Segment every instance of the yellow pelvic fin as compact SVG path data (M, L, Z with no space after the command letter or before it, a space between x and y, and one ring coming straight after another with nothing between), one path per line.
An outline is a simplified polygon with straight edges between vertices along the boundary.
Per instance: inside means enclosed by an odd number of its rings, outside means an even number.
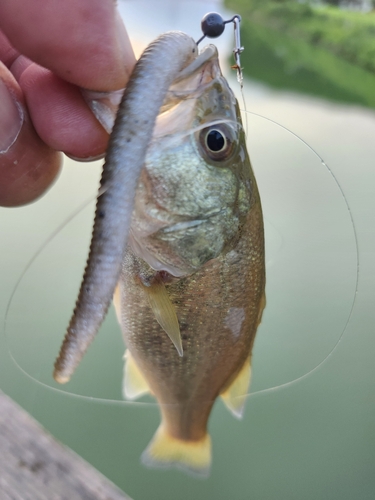
M150 286L144 288L148 296L150 305L157 321L159 324L167 334L177 350L178 353L182 358L183 354L183 350L179 324L175 308L170 299L164 283L161 281L156 281Z
M113 302L115 309L117 319L120 325L121 325L121 295L120 286L118 283L117 285L114 292L113 298Z
M163 424L161 424L147 448L142 455L142 461L146 466L160 468L176 467L188 473L201 477L208 477L210 471L211 461L211 439L207 433L200 441L187 441L174 438L167 433Z
M136 399L150 391L148 384L145 378L140 370L137 365L129 350L127 350L124 355L125 363L124 367L123 390L123 397L128 400L132 400Z
M241 419L243 416L246 399L249 389L251 378L251 369L250 356L245 362L239 373L229 387L225 389L221 396L222 400L227 407L236 418Z

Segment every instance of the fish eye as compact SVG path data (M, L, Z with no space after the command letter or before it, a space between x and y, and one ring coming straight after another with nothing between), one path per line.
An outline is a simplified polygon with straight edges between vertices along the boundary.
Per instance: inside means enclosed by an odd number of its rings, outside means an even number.
M222 133L218 130L213 129L206 134L206 144L209 150L213 152L217 152L221 151L225 148L226 142L226 140Z
M212 160L219 161L227 160L233 151L235 142L235 138L232 129L224 124L220 124L202 129L199 135L199 140L201 147L206 155Z

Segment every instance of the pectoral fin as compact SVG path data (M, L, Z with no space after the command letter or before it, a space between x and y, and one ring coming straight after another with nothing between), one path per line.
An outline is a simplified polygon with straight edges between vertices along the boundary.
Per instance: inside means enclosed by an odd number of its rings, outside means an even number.
M138 398L146 393L151 392L147 382L141 371L138 367L131 354L129 350L126 350L124 357L125 363L124 367L123 390L123 397L128 400L133 400Z
M231 384L221 395L222 400L227 407L236 418L241 419L243 415L246 399L249 389L251 377L251 369L250 356L244 364L237 376Z
M175 308L170 299L164 283L161 281L156 281L150 286L143 286L148 296L150 305L152 309L156 319L159 324L167 334L177 350L178 353L182 358L183 354L183 350L179 324Z

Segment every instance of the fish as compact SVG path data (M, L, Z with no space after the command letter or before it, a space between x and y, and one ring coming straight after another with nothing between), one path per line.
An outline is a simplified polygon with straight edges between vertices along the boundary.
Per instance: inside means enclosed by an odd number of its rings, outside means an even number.
M108 290L115 289L113 300L126 347L123 386L124 398L133 400L149 392L157 399L161 415L161 424L142 456L144 465L156 467L176 467L196 475L208 476L211 465L211 441L207 428L212 407L219 396L235 417L242 418L250 383L252 349L265 304L265 271L263 219L260 197L248 153L238 102L221 71L216 47L210 44L199 53L190 38L184 39L185 59L169 78L147 140L143 137L138 146L143 155L136 179L131 209L127 211L127 228L120 233L120 259ZM99 327L89 325L92 316L104 316L108 307L99 290L99 299L92 298L101 284L98 277L96 288L91 283L90 256L77 304L55 367L55 380L66 383ZM110 141L106 162L111 163L119 150L132 150L132 132ZM108 237L95 226L90 253L94 254ZM106 177L104 165L102 187L107 195L119 187ZM172 32L161 37L164 44L176 48L175 37L182 37ZM143 120L150 101L138 104L137 121ZM96 219L108 219L107 210L101 206L99 196ZM114 134L121 130L121 118L116 120ZM102 253L99 259L99 268L106 254ZM134 88L130 84L130 94L134 100ZM154 44L146 57L156 49Z

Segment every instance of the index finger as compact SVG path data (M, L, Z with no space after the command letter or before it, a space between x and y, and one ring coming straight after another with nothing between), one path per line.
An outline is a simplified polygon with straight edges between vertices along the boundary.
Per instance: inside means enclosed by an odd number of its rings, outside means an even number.
M62 79L79 86L99 91L108 91L124 88L135 63L135 59L128 36L113 0L66 0L62 1L48 0L36 0L25 2L21 0L1 0L0 5L0 27L17 50L42 66L51 70Z

